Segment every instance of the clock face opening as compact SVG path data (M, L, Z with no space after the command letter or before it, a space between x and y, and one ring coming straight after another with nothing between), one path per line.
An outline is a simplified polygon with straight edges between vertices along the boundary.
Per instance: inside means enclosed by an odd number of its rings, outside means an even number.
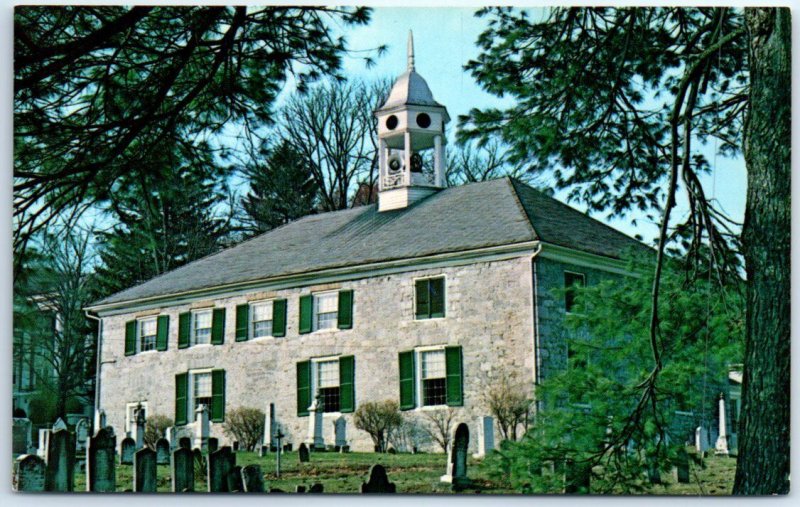
M387 118L385 123L387 128L390 130L394 130L398 125L399 121L397 117L394 115L392 115Z
M398 172L401 168L401 161L395 158L389 161L389 170L393 173Z
M426 128L430 127L431 123L431 119L429 115L425 113L421 113L416 116L416 122L418 126L422 128Z

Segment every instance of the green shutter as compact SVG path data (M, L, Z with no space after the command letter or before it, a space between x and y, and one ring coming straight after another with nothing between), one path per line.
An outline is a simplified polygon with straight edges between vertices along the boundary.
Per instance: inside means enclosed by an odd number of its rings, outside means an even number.
M445 278L435 278L429 280L430 308L430 317L435 318L440 318L445 316Z
M189 312L179 314L179 316L178 348L188 348L190 341L191 312Z
M344 356L339 358L340 395L340 412L345 413L353 412L355 408L355 396L354 373L355 368L354 361L354 356Z
M225 315L225 308L217 308L213 310L212 321L211 344L215 345L224 344Z
M429 280L425 279L426 280L417 280L415 284L416 304L416 319L422 319L429 318L430 316L429 284Z
M297 362L297 373L296 377L297 383L297 416L306 416L309 414L308 409L311 403L310 396L310 372L311 362L309 361Z
M225 406L225 370L212 370L212 395L210 415L210 420L214 422L224 422Z
M273 314L272 337L284 337L286 334L287 299L281 299L273 301Z
M134 355L136 352L136 320L126 322L125 329L125 356Z
M249 304L244 304L236 306L236 328L235 341L245 341L248 339L249 313Z
M175 375L175 425L184 425L188 423L187 416L187 410L188 378L188 373L183 373Z
M312 294L300 297L299 333L302 334L310 333L312 330L313 299Z
M353 290L341 290L338 295L338 315L337 320L339 329L351 329L353 325Z
M463 391L462 386L463 382L462 365L462 348L458 346L445 347L446 371L446 398L448 406L463 406Z
M168 347L169 319L169 315L160 315L157 320L157 330L156 349L160 351L165 351Z
M399 352L400 403L400 410L407 410L412 409L416 406L415 393L415 355L414 351Z

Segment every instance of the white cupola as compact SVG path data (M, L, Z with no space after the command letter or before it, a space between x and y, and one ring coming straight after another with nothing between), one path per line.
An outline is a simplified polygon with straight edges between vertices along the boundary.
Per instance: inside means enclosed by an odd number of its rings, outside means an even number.
M445 139L445 125L450 119L445 107L435 101L425 80L415 71L413 37L409 31L408 46L408 70L397 78L385 103L375 111L378 122L379 154L379 173L378 211L385 211L403 208L434 193L444 187Z

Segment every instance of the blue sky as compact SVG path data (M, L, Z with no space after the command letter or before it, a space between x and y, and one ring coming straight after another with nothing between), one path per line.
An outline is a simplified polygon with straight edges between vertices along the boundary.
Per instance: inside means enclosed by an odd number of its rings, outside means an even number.
M406 66L406 43L409 29L413 30L415 45L415 62L417 71L426 79L437 101L446 106L453 120L448 127L455 130L458 115L466 114L472 107L502 106L510 103L508 98L501 100L483 91L468 73L464 72L463 65L480 54L475 42L486 25L486 19L473 16L476 9L447 7L435 8L374 8L370 25L347 30L346 35L351 49L364 50L386 44L389 50L376 60L376 65L368 69L360 59L352 58L345 62L346 75L369 80L386 76L395 77L404 71ZM741 222L744 216L746 176L743 158L728 159L716 156L716 176L704 177L703 182L709 196L713 196L734 220ZM642 216L632 216L624 220L608 220L602 215L592 215L631 235L640 234L648 241L657 235L657 227ZM679 197L676 219L686 214L685 199ZM713 145L704 151L714 167ZM640 218L636 228L630 224L630 218ZM564 201L566 192L557 192L556 196Z

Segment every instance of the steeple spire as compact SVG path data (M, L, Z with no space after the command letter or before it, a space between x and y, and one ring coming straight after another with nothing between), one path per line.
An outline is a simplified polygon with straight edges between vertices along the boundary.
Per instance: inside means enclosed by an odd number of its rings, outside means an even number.
M409 30L408 42L407 46L408 60L408 71L410 72L415 70L414 53L413 34L411 30Z

